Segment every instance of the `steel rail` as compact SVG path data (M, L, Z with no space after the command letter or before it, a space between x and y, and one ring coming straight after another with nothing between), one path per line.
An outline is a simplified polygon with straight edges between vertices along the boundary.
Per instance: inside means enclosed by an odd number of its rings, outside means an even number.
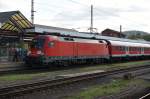
M145 95L138 99L149 99L150 97L150 93L149 93Z
M28 93L31 92L35 90L38 90L46 88L47 90L47 88L59 86L65 84L69 84L75 82L77 82L90 79L96 78L100 78L106 76L122 73L131 72L131 71L135 71L147 68L150 68L150 65L146 65L144 66L131 67L129 68L123 69L119 69L111 71L103 72L99 73L95 73L84 75L72 77L60 78L52 80L47 79L39 80L31 82L21 84L17 85L14 85L6 86L2 88L0 88L0 98L1 98L5 97L3 98L19 95L24 93Z

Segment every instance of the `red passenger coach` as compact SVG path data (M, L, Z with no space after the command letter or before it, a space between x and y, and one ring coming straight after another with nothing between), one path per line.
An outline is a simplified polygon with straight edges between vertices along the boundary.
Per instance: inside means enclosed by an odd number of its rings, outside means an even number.
M71 62L90 61L95 61L103 59L109 59L109 52L107 43L103 40L85 39L81 38L65 37L56 36L48 35L40 35L36 37L32 40L31 49L27 56L26 61L28 63L38 63L45 64L54 63Z
M129 59L143 58L149 56L150 56L150 44L133 42L129 42L117 41L111 41L110 39L111 47L111 54L112 58L122 59L126 59L129 58L127 59L131 58Z

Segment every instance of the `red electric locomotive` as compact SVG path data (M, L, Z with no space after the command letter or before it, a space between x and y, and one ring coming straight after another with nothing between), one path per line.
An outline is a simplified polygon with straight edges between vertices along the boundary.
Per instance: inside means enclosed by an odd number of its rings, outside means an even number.
M87 39L68 37L64 37L48 35L40 35L36 37L32 40L31 48L26 59L26 63L30 64L33 63L42 63L40 64L57 63L68 62L87 61L91 60L93 61L96 59L109 59L110 55L108 45L106 41L102 40Z

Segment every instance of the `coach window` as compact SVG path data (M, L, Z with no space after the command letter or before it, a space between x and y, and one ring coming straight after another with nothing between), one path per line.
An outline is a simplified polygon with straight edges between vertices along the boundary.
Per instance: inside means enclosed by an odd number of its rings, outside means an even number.
M134 48L130 47L130 51L133 51L133 49Z
M120 46L120 50L121 52L123 47L121 46Z
M134 49L135 48L131 47L131 51L134 51Z
M121 50L122 51L124 51L124 47L122 45Z
M135 47L133 47L133 51L135 51Z
M116 52L118 49L118 47L116 46L114 48Z
M130 48L128 47L127 46L125 50L127 51L130 51Z
M146 51L146 48L144 48L144 51Z
M116 48L117 52L119 49L119 47L117 45Z
M124 48L123 45L121 50L124 51Z
M116 47L116 46L111 47L114 49L112 50L117 50Z
M125 48L124 45L122 51L125 51Z
M120 51L120 46L116 47L118 48L118 51Z
M122 51L122 46L120 46L120 51Z
M122 48L122 47L120 45L119 50L120 52Z
M124 45L122 51L125 51L126 47L125 49Z
M116 46L113 48L117 51L118 50L118 46Z
M139 48L139 51L141 51L141 48Z
M53 47L55 45L54 41L52 41L48 43L49 48L50 47Z
M116 46L112 46L112 50L116 50Z

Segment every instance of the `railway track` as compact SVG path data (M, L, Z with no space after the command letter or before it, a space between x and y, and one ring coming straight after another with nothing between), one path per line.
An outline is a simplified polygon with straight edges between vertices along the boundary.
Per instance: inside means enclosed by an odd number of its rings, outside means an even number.
M12 97L17 95L21 95L26 93L30 93L30 92L39 90L43 89L47 89L53 87L61 86L66 85L72 83L81 81L86 80L97 78L101 78L107 76L119 74L126 74L126 73L140 70L145 69L150 69L150 66L149 66L145 65L147 66L133 67L125 69L121 69L110 71L98 73L94 73L82 75L74 76L70 77L60 78L52 80L46 79L34 81L22 84L21 84L6 86L2 88L0 88L0 99L4 99Z
M150 99L150 93L149 93L145 95L138 99Z

